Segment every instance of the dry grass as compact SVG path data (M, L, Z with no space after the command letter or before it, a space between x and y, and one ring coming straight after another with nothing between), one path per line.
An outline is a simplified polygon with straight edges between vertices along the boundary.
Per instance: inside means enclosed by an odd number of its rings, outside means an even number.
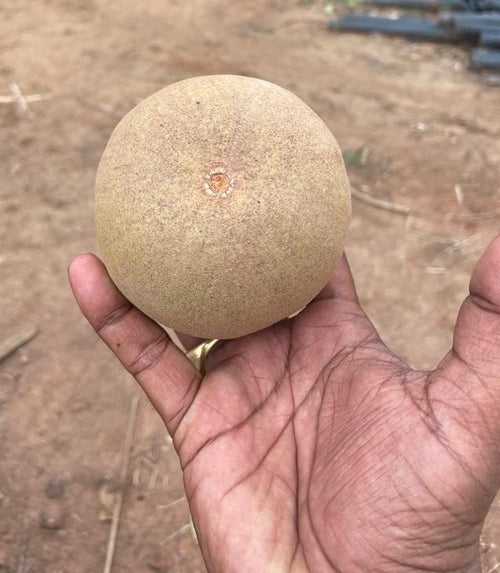
M134 395L131 402L126 434L123 449L123 455L119 482L121 486L114 504L112 519L109 536L104 569L104 573L110 573L111 571L115 550L124 498L126 484L130 462L130 458L133 444L138 408L140 399L138 395Z

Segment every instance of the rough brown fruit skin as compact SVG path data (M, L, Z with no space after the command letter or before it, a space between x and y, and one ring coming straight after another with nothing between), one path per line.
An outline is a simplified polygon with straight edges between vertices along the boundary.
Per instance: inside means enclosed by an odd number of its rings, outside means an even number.
M205 338L233 338L259 330L294 313L309 302L327 282L343 250L343 243L350 216L350 190L342 156L335 139L321 119L294 94L269 82L246 77L221 75L192 78L169 86L146 99L124 117L112 134L99 165L96 186L96 220L98 244L111 276L125 296L152 318L181 332Z

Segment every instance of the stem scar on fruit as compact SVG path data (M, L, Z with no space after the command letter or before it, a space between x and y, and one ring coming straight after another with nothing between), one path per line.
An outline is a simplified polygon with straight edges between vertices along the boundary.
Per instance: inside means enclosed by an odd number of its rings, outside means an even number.
M227 197L233 190L234 181L229 176L223 168L218 168L210 171L205 178L205 191L209 194L215 196Z

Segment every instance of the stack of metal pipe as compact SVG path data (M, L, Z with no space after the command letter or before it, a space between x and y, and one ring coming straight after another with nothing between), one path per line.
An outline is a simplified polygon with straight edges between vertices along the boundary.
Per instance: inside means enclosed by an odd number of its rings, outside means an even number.
M429 11L434 13L433 17L424 18L407 16L392 18L357 13L348 15L340 19L332 20L329 25L332 30L345 32L374 33L391 36L398 36L417 41L426 41L469 45L473 47L471 58L471 65L474 69L500 72L500 0L363 0L363 4L381 8L392 8Z

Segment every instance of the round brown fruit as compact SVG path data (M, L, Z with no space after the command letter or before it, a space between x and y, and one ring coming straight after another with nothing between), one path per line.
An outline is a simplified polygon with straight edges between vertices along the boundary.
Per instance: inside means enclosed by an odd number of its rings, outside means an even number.
M319 117L293 93L266 81L230 75L218 75L194 78L175 83L147 98L123 118L113 133L101 159L96 181L96 223L99 248L113 280L130 301L157 321L183 333L206 338L233 338L257 331L293 314L310 302L328 281L341 255L351 210L349 185L342 156L334 136Z

